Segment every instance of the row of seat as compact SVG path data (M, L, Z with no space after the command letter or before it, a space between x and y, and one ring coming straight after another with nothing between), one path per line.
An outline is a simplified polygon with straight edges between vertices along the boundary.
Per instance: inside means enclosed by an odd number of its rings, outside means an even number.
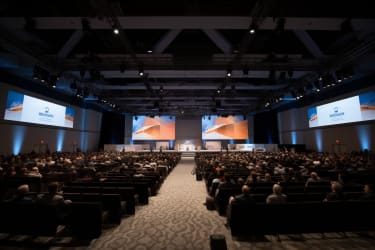
M344 201L340 202L321 202L274 204L259 203L249 206L240 205L233 203L231 208L230 221L231 234L234 236L245 235L285 234L317 233L334 232L370 231L375 229L375 217L372 215L375 210L375 202L369 201Z
M0 202L0 232L6 234L40 236L56 236L60 222L56 215L56 209L55 207L32 202ZM66 221L66 226L69 230L70 235L78 239L91 239L99 237L102 232L102 204L98 202L74 202L69 205L71 211Z

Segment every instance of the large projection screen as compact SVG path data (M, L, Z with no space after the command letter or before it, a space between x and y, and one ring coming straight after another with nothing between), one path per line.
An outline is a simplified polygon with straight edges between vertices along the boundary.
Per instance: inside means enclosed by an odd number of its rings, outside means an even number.
M9 120L21 122L64 127L73 128L74 116L74 110L73 108L60 105L36 98L13 91L9 91L8 93L4 118L5 120Z
M248 139L248 122L244 116L231 116L225 117L210 115L212 116L202 116L202 139L205 140L244 140Z
M175 116L157 116L153 117L145 116L133 116L132 140L175 140Z
M310 128L315 127L326 126L347 123L358 122L370 120L375 120L375 91L366 93L351 97L315 107L308 109L308 113L309 125Z

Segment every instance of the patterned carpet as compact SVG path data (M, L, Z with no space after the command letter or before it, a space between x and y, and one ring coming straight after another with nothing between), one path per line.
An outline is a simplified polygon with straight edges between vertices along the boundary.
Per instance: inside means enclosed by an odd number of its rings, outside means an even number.
M157 196L152 197L149 204L138 208L134 216L123 219L121 225L111 230L107 231L97 240L90 245L90 249L134 249L138 250L149 249L210 249L209 242L209 236L212 234L228 234L228 230L224 227L225 219L221 217L215 212L207 210L203 204L206 197L204 182L195 180L195 176L191 175L194 164L193 158L182 158L177 167L172 171L163 184Z
M208 211L203 204L206 197L204 181L196 181L191 172L194 166L194 158L182 158L182 159L163 184L157 196L151 197L148 205L136 207L136 215L124 218L120 225L112 228L104 229L101 237L92 241L89 245L74 247L62 247L56 246L48 249L63 250L72 249L76 250L91 249L123 249L142 250L151 249L160 250L164 249L177 250L210 249L210 234L221 234L225 236L228 249L232 250L259 249L287 249L291 250L300 249L374 249L375 243L374 237L361 237L354 233L342 234L326 234L325 240L318 234L306 234L301 238L290 236L282 235L279 243L274 236L266 236L261 239L233 239L225 225L225 218L219 216L216 211ZM0 247L0 249L28 249L24 247Z

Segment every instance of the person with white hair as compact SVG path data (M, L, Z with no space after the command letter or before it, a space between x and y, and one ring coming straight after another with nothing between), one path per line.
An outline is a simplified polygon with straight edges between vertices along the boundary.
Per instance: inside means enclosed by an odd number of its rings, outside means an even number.
M267 195L266 202L268 204L277 204L286 203L287 201L287 197L286 195L282 193L282 187L278 184L274 184L272 189L273 191L273 193L268 196Z

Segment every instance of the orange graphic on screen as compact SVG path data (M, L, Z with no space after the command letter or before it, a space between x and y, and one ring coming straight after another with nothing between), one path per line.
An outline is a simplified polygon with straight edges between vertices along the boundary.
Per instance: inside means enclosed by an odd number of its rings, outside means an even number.
M10 107L8 110L14 112L21 112L23 108L23 105L22 104L18 104L20 105Z
M204 132L205 136L210 137L210 136L219 138L236 139L247 139L248 137L248 123L246 120L240 121L235 121L235 117L234 116L231 116L227 117L217 117L213 126L208 128Z
M137 140L138 139L146 140L148 139L152 139L171 140L175 139L175 124L174 120L170 120L170 118L158 117L152 118L148 117L144 119L143 126L142 126L133 133L133 139Z

